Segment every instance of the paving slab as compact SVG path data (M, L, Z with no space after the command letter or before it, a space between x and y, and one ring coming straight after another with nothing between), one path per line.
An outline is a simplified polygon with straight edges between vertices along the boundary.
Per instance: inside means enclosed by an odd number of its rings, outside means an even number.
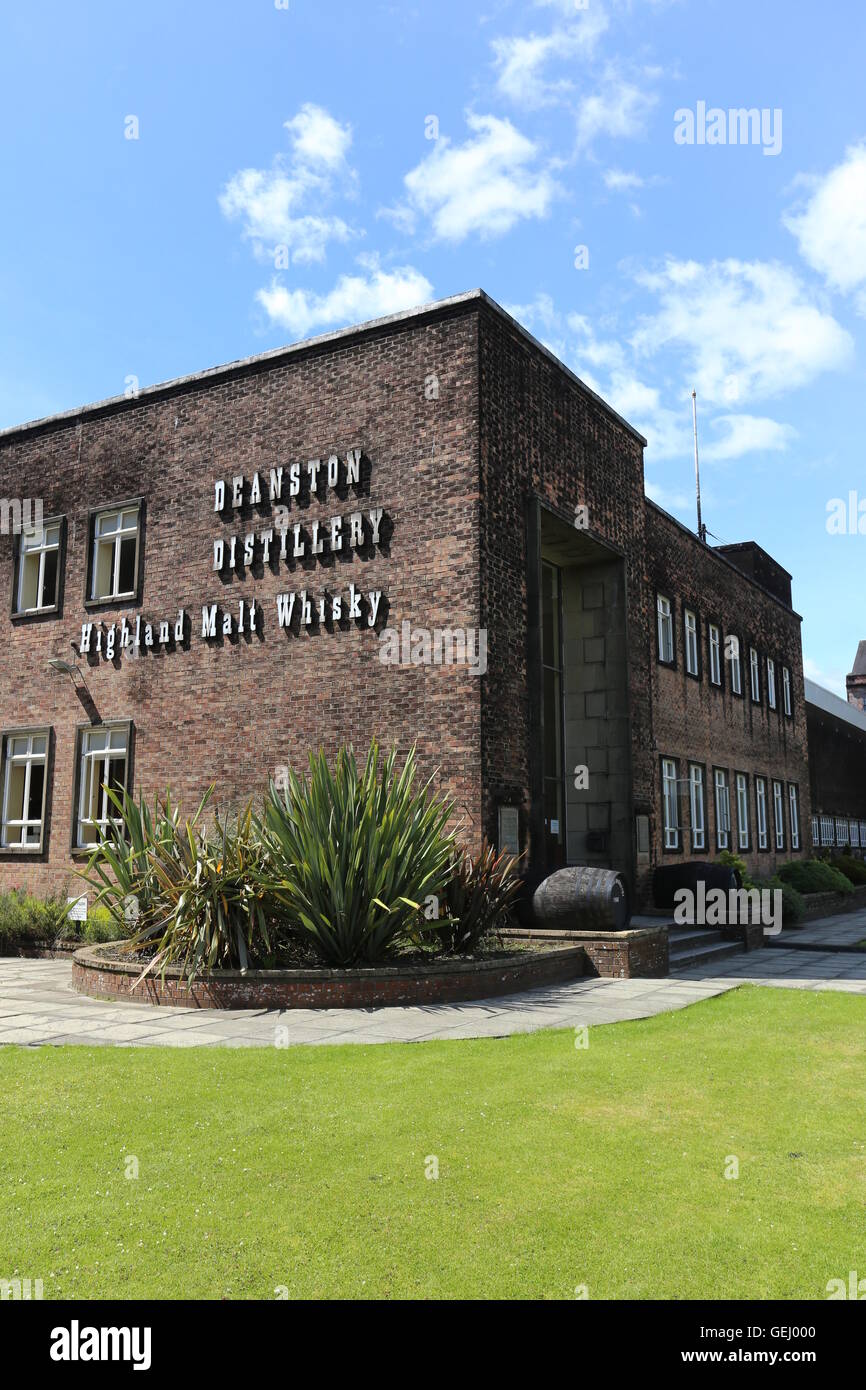
M827 950L828 940L815 933L824 945L811 950L774 947L680 970L663 979L620 980L588 978L495 999L447 1004L385 1008L306 1010L213 1010L89 999L71 990L71 962L0 959L0 1044L183 1047L272 1047L287 1045L323 1045L505 1036L545 1028L573 1028L634 1020L685 1007L746 983L809 990L830 990L866 995L866 953ZM845 928L853 926L849 916L842 921Z

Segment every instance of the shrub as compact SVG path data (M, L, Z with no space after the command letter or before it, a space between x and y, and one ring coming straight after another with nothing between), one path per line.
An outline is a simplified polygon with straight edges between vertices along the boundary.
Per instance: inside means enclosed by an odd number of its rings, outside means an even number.
M789 883L801 894L829 891L841 892L850 895L853 891L853 883L838 870L821 860L811 859L802 861L790 861L780 866L777 874L784 883Z
M803 896L792 884L781 879L777 873L771 877L755 877L754 881L752 886L761 890L782 890L782 923L783 927L795 926L802 921L806 910L806 906Z
M78 924L81 928L80 934L83 940L91 944L95 944L118 941L123 939L129 935L128 927L124 924L118 922L105 905L98 905L89 910L87 920L83 923Z
M727 850L723 850L718 857L718 862L723 865L734 870L737 874L740 886L744 888L749 889L755 886L747 868L745 861L740 857Z
M838 855L830 861L831 866L842 872L853 884L858 885L866 884L866 863L852 855Z
M121 935L126 935L133 926L142 930L155 922L160 890L155 878L155 854L159 846L173 846L183 833L180 824L180 808L172 806L170 790L161 801L155 798L153 812L142 797L137 801L124 789L121 795L109 789L108 794L117 814L109 824L79 875L97 891L96 904L104 906L115 920ZM213 792L212 787L207 790L191 820L185 824L195 832Z
M247 969L270 954L270 937L263 904L265 891L262 885L264 852L249 805L233 824L217 817L214 830L207 832L194 821L176 822L172 836L158 839L146 855L152 878L147 919L135 932L130 943L133 947L156 946L156 953L144 973L178 963L186 977L192 979L204 968Z
M415 749L410 752L400 773L396 767L396 750L391 750L380 767L380 749L374 740L361 772L351 749L339 750L332 772L323 751L309 757L309 779L289 771L289 786L280 792L271 781L262 828L271 862L270 893L292 931L331 965L346 966L383 960L416 928L425 896L442 896L454 850L453 839L444 832L452 807L430 795L430 783L415 790ZM435 931L435 921L417 929Z
M443 898L448 917L436 923L436 936L443 949L462 954L473 952L483 938L509 924L512 904L521 886L521 879L517 870L518 860L504 851L497 855L494 848L485 839L478 857L474 859L463 849L453 858Z
M782 889L783 920L783 926L793 926L802 921L805 915L806 905L802 894L790 883L776 875L770 881L770 887Z
M68 905L65 898L54 896L44 899L38 898L20 890L14 890L0 895L0 940L10 944L27 941L53 941L62 934L67 919Z
M182 820L180 808L172 805L169 791L151 812L144 801L108 791L118 816L95 848L80 876L99 888L96 902L107 910L114 924L111 936L98 920L93 929L104 939L117 939L132 930L130 949L154 951L144 973L178 963L190 980L204 968L246 968L270 954L269 934L263 908L262 873L265 855L250 805L233 823L216 815L213 829L203 827L202 814L213 793L209 788L192 818Z

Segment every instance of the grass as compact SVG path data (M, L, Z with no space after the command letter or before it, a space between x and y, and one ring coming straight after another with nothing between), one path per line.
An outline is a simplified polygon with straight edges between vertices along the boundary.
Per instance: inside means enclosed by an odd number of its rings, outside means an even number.
M81 1048L0 1049L0 1276L43 1278L45 1297L273 1298L281 1286L292 1297L572 1297L585 1284L591 1298L823 1298L829 1278L866 1275L865 1000L844 993L744 988L682 1011L591 1030L585 1051L568 1030L487 1040L401 1045L200 1050ZM739 1159L739 1178L723 1177L730 1155ZM429 1156L438 1158L439 1180L424 1177ZM138 1158L138 1179L123 1176L130 1154Z

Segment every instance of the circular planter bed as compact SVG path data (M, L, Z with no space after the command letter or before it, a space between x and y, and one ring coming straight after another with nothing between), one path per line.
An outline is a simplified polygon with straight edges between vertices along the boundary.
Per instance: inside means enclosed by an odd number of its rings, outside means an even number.
M139 982L142 963L110 958L111 946L82 948L73 955L72 982L76 991L99 999L119 999L177 1006L226 1009L260 1008L341 1008L440 1003L488 998L579 978L585 973L585 952L579 945L559 949L521 950L482 960L449 960L420 965L392 965L346 970L322 968L235 971L215 970L197 977L191 984L182 977L179 967L167 967L164 976L157 971Z

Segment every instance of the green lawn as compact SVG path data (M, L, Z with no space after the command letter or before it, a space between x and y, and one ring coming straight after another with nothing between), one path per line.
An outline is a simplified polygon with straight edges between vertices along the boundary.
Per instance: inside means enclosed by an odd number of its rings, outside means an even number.
M283 1285L292 1297L572 1297L580 1284L595 1298L825 1297L827 1280L866 1268L866 999L830 992L744 988L677 1013L590 1030L588 1049L576 1049L572 1032L550 1032L504 1039L407 1045L198 1050L82 1048L0 1048L0 1277L42 1277L46 1297L270 1297ZM127 1154L138 1157L139 1178L123 1176ZM438 1157L439 1180L425 1178L425 1159ZM729 1155L740 1160L737 1180L723 1177Z

